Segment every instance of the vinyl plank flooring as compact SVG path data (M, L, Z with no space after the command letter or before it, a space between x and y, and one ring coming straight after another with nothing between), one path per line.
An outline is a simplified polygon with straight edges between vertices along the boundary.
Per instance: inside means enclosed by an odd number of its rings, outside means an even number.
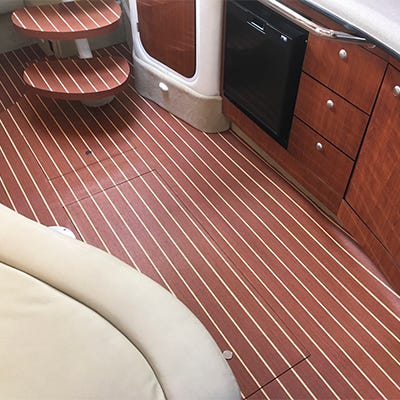
M234 354L234 359L231 364L242 383L241 389L245 396L255 391L261 385L265 385L306 357L308 353L279 319L260 296L243 284L243 279L237 273L218 247L193 218L156 173L151 172L90 197L67 207L74 220L79 220L80 208L85 209L92 219L94 226L96 220L103 218L104 223L98 226L98 232L109 245L108 250L154 279L176 295L196 314L219 341L220 347L227 346ZM246 370L245 365L253 364L252 377ZM258 321L254 321L251 315L259 315ZM82 230L83 237L87 237ZM110 240L111 235L116 236Z
M24 69L28 63L38 59L39 58L44 56L44 54L38 45L34 45L25 48L6 53L0 54L0 112L3 111L12 105L18 98L22 96L25 91L25 85L22 77Z
M2 166L0 178L0 202L46 225L60 224L71 228L81 239L115 255L160 283L188 306L206 326L222 350L229 349L235 354L229 362L238 380L243 396L251 399L312 398L364 399L369 398L397 398L400 391L398 379L400 375L400 301L377 268L348 236L230 131L208 135L191 127L135 92L133 75L127 88L108 105L93 110L78 103L58 102L24 94L17 75L23 65L38 56L37 48L29 47L0 58L2 69L8 68L6 80L0 80L0 105L8 109L0 114L0 162ZM130 55L130 50L123 44L97 51L102 55Z

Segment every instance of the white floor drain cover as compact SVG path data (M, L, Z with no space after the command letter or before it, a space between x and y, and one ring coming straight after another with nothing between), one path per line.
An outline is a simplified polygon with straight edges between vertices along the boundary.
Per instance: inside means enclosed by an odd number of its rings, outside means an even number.
M224 352L223 350L223 354L222 352L224 358L227 360L228 360L232 359L233 355L233 353L229 350L225 350Z
M69 229L65 227L59 226L49 226L49 228L65 235L70 237L74 239L76 239L76 238L73 232Z

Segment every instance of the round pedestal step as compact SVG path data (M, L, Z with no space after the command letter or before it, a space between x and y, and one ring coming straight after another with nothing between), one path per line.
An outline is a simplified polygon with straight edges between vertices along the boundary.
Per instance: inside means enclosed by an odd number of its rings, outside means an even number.
M24 80L37 94L58 99L73 100L90 100L103 99L112 96L122 90L128 79L130 71L130 67L128 61L122 57L95 57L97 58L83 59L76 58L64 59L44 60L38 61L30 65L26 68L23 76Z
M108 0L82 0L63 3L27 7L16 10L12 15L12 20L17 30L26 35L38 38L53 40L67 40L92 37L109 32L117 28L121 15L121 8L116 2Z

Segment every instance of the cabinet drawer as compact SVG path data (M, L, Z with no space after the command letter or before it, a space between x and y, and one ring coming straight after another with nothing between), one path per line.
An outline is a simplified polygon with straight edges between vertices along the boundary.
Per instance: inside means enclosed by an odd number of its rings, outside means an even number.
M303 67L304 71L336 92L367 113L370 113L386 68L386 62L373 54L357 45L325 40L314 36L310 34L309 38Z
M307 75L303 73L301 78L295 111L295 115L340 149L350 157L355 159L360 143L368 121L368 115L363 112L330 90Z
M342 195L346 188L347 184L353 165L353 161L306 125L296 117L293 120L288 149L289 153L297 160L304 165L337 193Z

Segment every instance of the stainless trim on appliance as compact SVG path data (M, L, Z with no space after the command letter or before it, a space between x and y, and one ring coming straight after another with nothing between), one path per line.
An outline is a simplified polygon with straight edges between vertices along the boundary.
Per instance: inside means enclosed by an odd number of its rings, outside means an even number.
M344 32L334 30L321 26L306 18L300 14L283 4L276 0L258 0L258 1L307 31L312 34L326 39L352 43L367 44L368 42L366 38L357 36Z

